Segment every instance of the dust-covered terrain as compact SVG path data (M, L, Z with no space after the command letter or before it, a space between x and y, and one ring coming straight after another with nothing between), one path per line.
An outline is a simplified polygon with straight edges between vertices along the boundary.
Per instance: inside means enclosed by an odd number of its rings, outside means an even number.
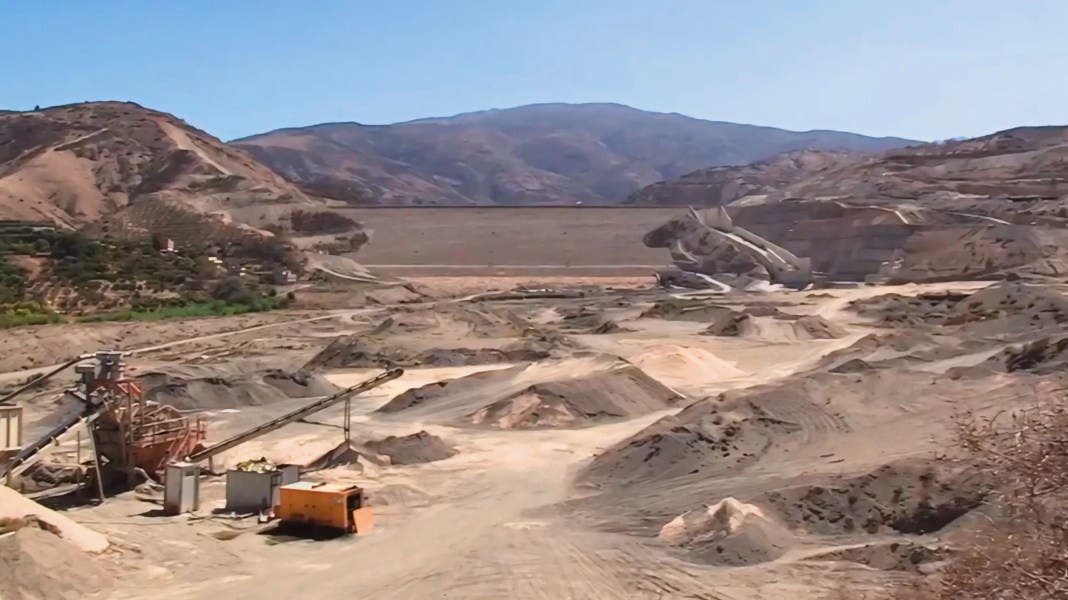
M373 533L316 542L274 536L270 525L224 512L224 477L209 475L201 481L201 506L193 515L163 516L159 491L145 485L96 505L74 494L43 501L107 542L107 551L87 550L45 526L14 521L0 540L19 552L18 577L5 582L7 593L138 598L149 584L157 597L300 595L411 598L821 598L847 587L862 593L925 577L965 548L976 524L986 519L995 484L951 449L958 414L989 414L1029 405L1062 389L1068 300L1058 285L1016 281L919 284L816 290L682 294L641 286L528 287L526 291L472 295L448 282L414 281L422 297L342 309L152 324L155 344L132 336L130 366L150 397L204 418L215 441L396 365L406 374L352 401L352 449L339 466L305 472L304 479L355 482L366 488L378 522ZM339 445L343 412L340 406L232 448L212 460L216 472L250 458L310 465ZM62 349L106 342L119 331L86 324L11 330L11 340L53 349L33 364L8 360L3 381L8 387L66 356ZM25 402L29 433L44 431L68 405L54 401L62 383L33 391ZM26 477L28 489L47 489L74 457L68 440ZM78 576L76 584L53 576L57 560Z

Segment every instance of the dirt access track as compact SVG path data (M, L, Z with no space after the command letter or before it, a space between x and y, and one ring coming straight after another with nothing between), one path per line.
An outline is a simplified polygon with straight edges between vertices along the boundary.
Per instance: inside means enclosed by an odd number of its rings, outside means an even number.
M373 533L320 541L281 536L253 518L234 519L224 509L224 477L202 479L202 505L195 515L163 516L150 492L124 492L100 505L66 507L64 515L109 537L113 549L102 555L81 555L69 567L70 574L106 569L116 577L72 589L71 596L172 598L355 597L385 598L817 599L844 588L856 593L881 589L915 575L950 547L980 491L956 486L932 459L948 445L955 411L1003 409L1027 401L1055 383L1047 375L1007 372L998 358L1008 345L1034 334L1009 323L1030 322L1030 314L977 313L948 325L889 326L870 314L882 294L942 294L968 308L970 296L990 283L959 283L754 294L698 299L647 288L614 289L586 287L575 297L529 300L441 299L328 313L271 314L269 323L204 320L170 322L169 340L180 341L183 328L196 335L186 344L152 344L130 360L135 372L197 374L201 385L212 385L220 406L197 405L215 440L288 411L307 400L250 394L272 369L297 370L342 336L349 336L351 366L333 364L319 374L341 387L380 371L365 362L403 365L406 375L354 400L353 437L368 446L392 436L449 448L401 465L368 454L348 465L305 474L305 479L355 482L367 488L377 520ZM217 469L251 457L306 464L339 442L338 428L297 422L218 456ZM55 408L50 395L40 392L26 404L34 427L43 427ZM729 335L710 335L709 325L726 311L747 323ZM989 297L1028 296L1013 306L1026 313L1038 288L1016 286ZM960 491L961 503L951 505L923 486L932 481ZM11 331L13 336L48 337L55 325ZM340 425L341 407L314 416L317 423ZM202 323L230 324L227 336L208 337ZM486 356L521 356L517 362L482 363ZM938 518L916 512L934 502Z

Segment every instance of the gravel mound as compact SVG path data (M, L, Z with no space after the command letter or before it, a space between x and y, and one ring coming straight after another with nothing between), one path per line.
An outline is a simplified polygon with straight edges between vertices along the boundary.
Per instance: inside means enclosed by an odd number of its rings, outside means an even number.
M835 339L843 337L848 333L842 326L834 324L819 316L802 316L796 320L791 324L794 332L798 339Z
M702 333L706 335L730 337L736 337L752 335L756 332L756 327L752 316L738 311L727 310L711 314L711 323Z
M503 429L521 429L580 426L608 419L636 416L670 407L681 397L634 366L624 366L617 369L570 380L537 383L470 414L469 423Z
M679 299L672 298L656 302L640 315L644 318L657 318L671 320L677 320L703 322L710 322L721 315L735 312L729 307L704 300L690 299Z
M147 373L139 378L145 392L146 399L163 404L168 404L182 410L201 409L205 410L265 405L290 399L323 396L334 393L340 389L320 375L303 370L293 371L272 370L259 374L221 372L213 375L206 375L204 369L177 369L172 371Z
M428 463L447 459L455 455L456 450L439 437L424 431L420 431L416 433L404 436L390 436L381 440L370 441L363 444L366 449L376 454L387 456L393 465L402 465Z
M633 436L599 454L581 475L583 481L597 485L626 485L633 482L667 479L710 469L717 472L735 469L755 461L775 442L801 430L797 423L775 418L765 413L757 406L743 402L724 405L714 400L703 400L692 404L676 415L662 419Z
M435 366L464 366L540 360L549 357L550 351L532 340L528 343L517 343L501 349L491 348L437 348L416 352L389 347L360 335L338 337L305 365L305 369L313 369Z
M700 348L677 345L662 345L649 348L640 354L631 358L631 362L644 371L655 377L665 377L673 379L694 379L699 377L703 380L717 380L740 376L745 373L729 362L709 351Z
M589 356L550 363L539 363L481 372L450 380L439 381L403 392L378 409L380 413L427 417L446 424L512 429L575 427L605 420L635 416L667 408L675 404L681 397L637 367L613 357Z

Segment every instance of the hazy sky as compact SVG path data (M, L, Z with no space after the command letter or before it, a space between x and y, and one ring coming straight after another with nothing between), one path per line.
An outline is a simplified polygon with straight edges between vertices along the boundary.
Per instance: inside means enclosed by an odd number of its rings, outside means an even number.
M236 0L212 1L0 0L0 108L21 109L87 100L122 99L171 112L224 139L282 127L332 121L380 123L546 101L607 101L704 118L805 129L834 129L926 139L981 134L1022 124L1068 124L1068 1L1000 0L683 1L571 0L422 1Z

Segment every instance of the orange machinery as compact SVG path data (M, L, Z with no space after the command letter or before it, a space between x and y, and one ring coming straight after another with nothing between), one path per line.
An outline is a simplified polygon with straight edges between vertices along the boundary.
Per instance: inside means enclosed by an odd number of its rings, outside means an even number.
M301 481L279 487L279 503L275 510L276 515L284 525L306 526L331 528L349 533L367 533L373 529L373 517L370 507L366 506L364 491L358 486L333 483Z

